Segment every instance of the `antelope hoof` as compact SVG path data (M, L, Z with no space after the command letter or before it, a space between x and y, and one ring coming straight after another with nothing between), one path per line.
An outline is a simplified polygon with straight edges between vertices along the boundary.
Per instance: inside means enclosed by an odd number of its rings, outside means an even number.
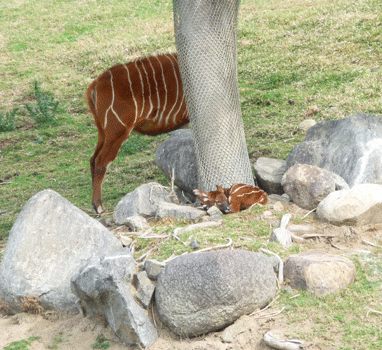
M101 214L105 212L105 210L102 204L98 205L93 204L93 207L95 211L97 214Z

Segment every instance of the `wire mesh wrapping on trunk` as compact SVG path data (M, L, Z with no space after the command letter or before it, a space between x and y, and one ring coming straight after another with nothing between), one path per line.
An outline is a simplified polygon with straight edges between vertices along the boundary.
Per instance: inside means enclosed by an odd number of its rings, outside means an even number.
M217 184L228 187L236 183L254 184L245 138L239 98L237 68L236 35L239 0L174 0L174 17L175 33L179 65L186 98L187 106L192 122L198 165L198 173L199 187L207 192L215 189Z

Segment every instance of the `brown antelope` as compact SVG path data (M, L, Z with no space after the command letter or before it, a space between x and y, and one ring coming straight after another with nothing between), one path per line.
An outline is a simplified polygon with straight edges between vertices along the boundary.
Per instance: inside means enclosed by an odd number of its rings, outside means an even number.
M249 185L241 184L236 184L228 189L224 189L220 186L217 186L217 191L205 192L198 190L194 190L194 193L207 208L215 205L224 213L236 213L242 210L248 209L257 204L264 205L267 203L268 199L266 193L262 190L260 188Z
M86 95L90 111L93 114L98 131L98 142L94 153L90 160L93 192L92 203L97 213L102 213L104 209L101 199L102 184L104 176L108 166L116 157L119 150L132 131L147 135L156 135L169 132L179 128L189 122L189 118L184 97L176 53L145 58L141 58L129 63L116 65L103 73L92 82L87 90Z

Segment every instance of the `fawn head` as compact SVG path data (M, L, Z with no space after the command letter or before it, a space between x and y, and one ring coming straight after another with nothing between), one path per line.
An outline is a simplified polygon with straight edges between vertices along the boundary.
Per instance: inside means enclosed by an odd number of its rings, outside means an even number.
M228 200L224 190L221 186L218 185L216 191L206 192L196 189L193 191L194 193L206 208L207 209L215 205L219 210L226 214L231 212L231 209L228 203Z

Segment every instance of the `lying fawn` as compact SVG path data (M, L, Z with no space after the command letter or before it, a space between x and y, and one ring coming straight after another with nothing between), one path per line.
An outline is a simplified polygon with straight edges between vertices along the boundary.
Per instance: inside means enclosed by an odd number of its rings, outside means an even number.
M92 203L97 213L102 213L104 209L101 198L102 184L107 167L116 157L119 150L132 131L147 135L156 135L169 132L179 128L189 122L189 117L186 106L176 53L139 59L129 63L117 65L109 69L95 79L90 85L86 93L86 97L90 111L93 115L98 131L98 142L94 153L90 160L93 190Z
M217 191L207 192L198 190L194 190L194 193L204 205L208 208L215 205L224 213L236 213L242 210L248 209L257 204L264 205L267 203L268 199L266 193L258 187L242 184L236 184L228 189L224 189L220 186L217 186Z

